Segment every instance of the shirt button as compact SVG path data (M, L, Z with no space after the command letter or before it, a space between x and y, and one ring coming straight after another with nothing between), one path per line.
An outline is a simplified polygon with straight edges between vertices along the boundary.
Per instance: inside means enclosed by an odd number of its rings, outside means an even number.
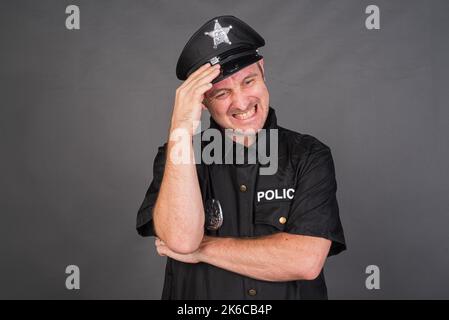
M256 289L252 288L248 290L248 294L251 296L255 296L257 293Z
M247 189L246 185L242 184L240 187L240 191L242 192L246 192L247 190Z
M285 224L287 220L285 216L284 218L283 216L279 218L279 222L282 224Z

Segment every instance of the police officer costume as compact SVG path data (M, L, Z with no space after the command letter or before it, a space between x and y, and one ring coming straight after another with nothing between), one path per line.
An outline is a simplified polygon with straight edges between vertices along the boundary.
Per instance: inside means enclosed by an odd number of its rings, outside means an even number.
M220 228L209 228L205 225L205 234L220 237L257 237L280 232L325 238L332 241L329 256L337 254L346 249L336 196L336 185L334 165L330 148L312 136L295 132L281 127L277 123L275 111L271 106L264 129L278 129L278 171L272 175L261 175L259 168L268 165L246 160L243 164L208 164L200 163L196 165L200 187L205 208L211 199L218 200L222 208L223 218ZM323 270L315 280L303 280L283 282L273 282L257 280L204 263L188 264L167 257L162 299L327 299L327 290ZM221 64L221 73L213 82L219 81L262 58L257 49L266 43L259 34L244 22L233 16L219 16L205 23L190 39L181 53L176 70L177 78L184 80L199 67L207 62ZM142 236L155 236L152 214L162 180L166 157L166 143L159 148L153 164L153 177L137 215L137 231ZM212 118L210 127L223 130ZM269 150L270 139L266 139L267 150ZM202 142L203 149L208 142ZM236 156L237 148L231 155Z

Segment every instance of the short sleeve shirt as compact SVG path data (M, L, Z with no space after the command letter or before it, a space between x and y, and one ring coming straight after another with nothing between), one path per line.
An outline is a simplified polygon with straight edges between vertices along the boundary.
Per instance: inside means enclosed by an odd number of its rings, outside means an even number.
M220 201L223 213L223 223L218 230L204 230L205 234L218 237L258 237L280 232L325 238L332 242L328 256L335 255L346 249L345 240L336 195L337 188L333 158L329 147L312 136L295 132L278 126L274 109L270 108L264 129L278 129L278 168L274 175L260 175L260 163L226 164L208 164L200 163L196 165L199 183L204 201L212 196ZM263 299L267 300L280 299L327 299L327 291L323 269L316 279L281 282L264 281L251 278L204 263L188 264L167 258L162 299L233 299L252 300ZM154 236L152 213L162 180L166 156L166 144L158 149L153 168L153 179L147 191L137 215L137 232L143 236ZM211 127L218 126L211 118Z

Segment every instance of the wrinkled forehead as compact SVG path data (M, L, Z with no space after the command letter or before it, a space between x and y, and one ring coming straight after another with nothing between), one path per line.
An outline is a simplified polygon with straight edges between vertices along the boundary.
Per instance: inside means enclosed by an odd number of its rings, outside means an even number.
M218 82L213 85L213 89L216 89L230 86L235 83L239 83L248 76L255 73L256 74L260 75L261 73L258 65L257 62L256 62L244 68L224 79Z

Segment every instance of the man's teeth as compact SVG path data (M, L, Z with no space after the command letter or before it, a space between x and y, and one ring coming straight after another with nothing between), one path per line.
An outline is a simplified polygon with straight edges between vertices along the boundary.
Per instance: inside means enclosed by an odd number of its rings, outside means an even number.
M239 113L232 115L236 118L240 120L245 120L252 117L255 113L256 109L256 106L255 106L249 110L243 113Z

